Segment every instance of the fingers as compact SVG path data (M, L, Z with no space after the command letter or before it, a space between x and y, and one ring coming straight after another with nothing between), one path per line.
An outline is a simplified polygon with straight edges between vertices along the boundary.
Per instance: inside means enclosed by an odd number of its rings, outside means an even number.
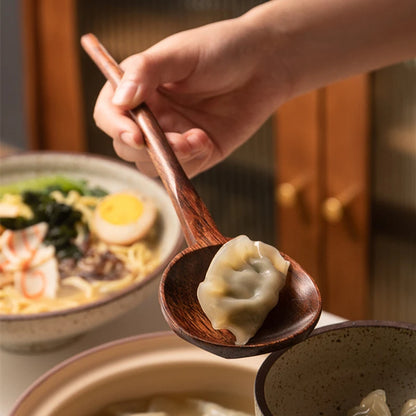
M192 177L211 166L219 153L217 148L212 141L204 131L200 129L192 129L181 135L173 133L168 133L167 137L170 144L183 168L188 176Z
M192 73L198 60L198 54L194 46L186 48L186 44L189 39L184 33L180 33L167 38L142 53L131 56L122 62L120 65L124 71L123 77L113 96L112 101L113 104L125 109L132 109L148 98L150 94L163 84L167 83L171 84L183 80Z
M137 124L126 115L125 111L112 104L111 99L113 92L112 87L107 83L101 91L97 101L94 116L97 126L113 138L113 146L116 153L119 157L129 162L134 162L140 171L151 177L157 176L157 173L152 163L144 146L143 136ZM168 140L179 161L190 178L210 166L215 154L219 153L217 148L205 132L200 129L194 128L187 130L184 134L171 132L166 134Z
M157 175L145 148L142 134L136 123L127 115L127 111L136 107L144 101L153 103L153 107L157 110L162 108L168 112L160 111L161 120L165 120L162 127L166 130L176 130L167 134L168 139L188 175L194 175L202 170L199 166L204 166L211 157L214 148L213 144L206 134L200 129L192 129L188 119L166 108L166 98L156 93L160 86L172 85L178 82L183 82L193 71L197 62L197 52L193 46L186 47L189 36L178 34L164 40L146 51L128 58L120 64L125 73L115 92L109 83L105 84L98 97L94 111L94 118L98 127L114 139L113 147L118 156L127 161L135 163L140 171L149 176Z
M125 111L119 107L112 104L111 100L114 92L110 84L106 83L99 94L94 111L94 119L97 126L116 141L120 141L137 150L143 147L143 138L140 130L136 123L128 116L127 116Z
M149 58L144 53L129 57L124 61L120 65L125 72L119 85L116 89L112 98L112 103L115 105L125 109L131 109L143 102L147 94L152 90L156 89L157 85L156 79L152 74L151 59Z
M199 129L193 129L183 134L171 133L166 134L167 139L178 160L188 177L193 177L214 164L218 159L218 150L205 132ZM149 176L155 177L158 175L147 154L144 153L136 154L137 158L135 162L139 170Z
M115 92L110 84L106 83L98 96L94 111L94 118L98 127L115 140L120 140L138 150L143 144L142 135L137 125L127 116L125 112L136 107L142 102L147 100L157 89L162 83L173 83L184 78L191 73L195 64L194 53L187 51L182 47L178 50L178 43L168 38L146 51L129 57L121 63L124 73L123 77ZM180 42L179 45L183 46L184 42Z
M192 129L184 134L172 133L167 133L166 136L171 147L187 175L192 177L211 166L218 158L219 153L216 147L206 134L206 133L199 129ZM113 144L116 154L121 158L130 162L134 162L139 170L146 175L152 177L157 177L158 174L151 160L145 147L139 150L133 149L121 140L115 140Z

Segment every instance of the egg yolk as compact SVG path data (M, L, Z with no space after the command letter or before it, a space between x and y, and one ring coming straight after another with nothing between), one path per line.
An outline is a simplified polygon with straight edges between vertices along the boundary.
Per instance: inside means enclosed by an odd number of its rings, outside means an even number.
M143 212L143 203L138 198L133 195L125 194L118 194L114 195L110 195L103 200L99 207L99 215L108 222L115 225L122 225L131 223L137 221Z

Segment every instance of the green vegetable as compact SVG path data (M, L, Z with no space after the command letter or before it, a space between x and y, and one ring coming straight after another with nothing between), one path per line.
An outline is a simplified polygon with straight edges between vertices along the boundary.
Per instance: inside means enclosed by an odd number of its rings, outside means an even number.
M49 187L58 187L66 193L73 189L80 192L84 189L85 185L85 181L69 179L63 176L57 175L52 176L38 177L37 178L29 179L6 185L0 186L0 197L7 193L15 194L19 194L25 191L42 191Z
M54 190L58 190L65 194L72 190L78 191L81 195L106 196L107 192L101 188L97 187L92 188L87 185L87 181L74 179L59 175L54 175L50 176L43 176L31 179L21 181L6 185L0 185L0 197L7 193L14 194L20 194L26 191L43 192L48 193Z

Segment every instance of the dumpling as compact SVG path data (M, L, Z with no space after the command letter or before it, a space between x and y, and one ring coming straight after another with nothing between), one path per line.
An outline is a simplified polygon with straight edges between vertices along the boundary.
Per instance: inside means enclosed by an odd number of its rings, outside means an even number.
M386 394L384 390L378 389L368 394L361 402L359 406L355 407L348 412L347 416L391 416L391 413L386 402ZM409 399L403 406L401 410L400 416L416 416L416 399Z
M210 402L198 399L163 396L159 396L151 399L148 408L150 412L149 414L153 414L157 412L162 412L169 416L249 416L248 414L238 411L225 408L215 403Z
M347 416L391 416L391 413L386 402L386 394L384 390L379 389L372 392L362 399L360 405L355 407L348 412Z
M416 397L415 399L411 399L406 402L403 407L401 411L401 415L399 416L416 416Z
M117 403L109 406L99 413L100 416L250 416L249 414L239 411L230 409L209 401L194 398L172 395L161 395L147 398L143 400Z
M202 309L209 319L214 329L227 329L235 335L237 345L244 345L260 328L269 312L278 302L279 294L285 283L287 273L290 263L284 259L276 248L259 241L253 241L243 234L225 243L214 257L207 271L205 279L198 287L197 296Z

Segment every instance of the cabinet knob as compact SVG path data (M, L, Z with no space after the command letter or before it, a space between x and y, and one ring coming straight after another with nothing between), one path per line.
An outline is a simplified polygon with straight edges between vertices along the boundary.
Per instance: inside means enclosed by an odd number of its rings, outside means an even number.
M287 182L279 184L276 190L276 198L278 203L282 206L287 207L291 207L295 206L298 198L299 190L294 184Z
M356 188L351 188L335 197L328 197L323 203L322 208L322 212L323 216L327 222L332 223L339 223L346 216L348 208L357 196L358 192Z
M342 202L339 198L333 197L329 197L324 201L322 211L323 211L323 215L326 221L332 223L339 223L342 219L344 215L344 206Z

